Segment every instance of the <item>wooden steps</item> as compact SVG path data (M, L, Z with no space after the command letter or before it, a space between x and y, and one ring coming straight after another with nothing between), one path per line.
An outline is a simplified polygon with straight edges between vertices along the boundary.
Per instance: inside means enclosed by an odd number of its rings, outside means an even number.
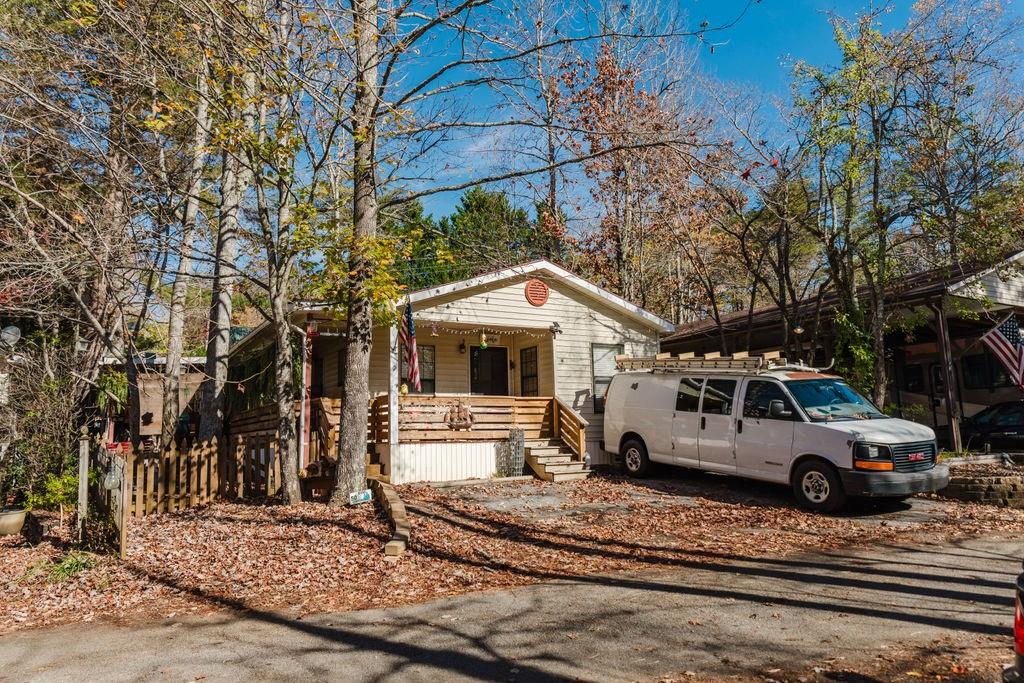
M526 440L525 445L526 461L537 476L543 480L557 482L578 480L587 478L590 472L583 461L574 459L574 453L560 442L553 440Z

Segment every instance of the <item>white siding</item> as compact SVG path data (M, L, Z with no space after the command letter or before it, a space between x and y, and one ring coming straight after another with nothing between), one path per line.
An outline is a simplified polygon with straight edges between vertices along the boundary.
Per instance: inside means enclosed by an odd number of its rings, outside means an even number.
M1020 271L1024 263L1024 258L1010 261L1002 267L985 273L977 278L960 287L953 287L951 291L956 295L967 298L986 299L996 304L1015 306L1020 306L1024 299L1024 274Z
M546 278L550 288L549 300L544 306L536 307L526 302L524 290L525 277L472 290L466 290L437 299L415 311L416 318L471 325L547 330L556 321L563 332L556 336L541 359L541 395L549 389L588 420L587 441L595 445L602 437L602 416L593 412L593 380L591 362L591 344L622 344L626 354L653 355L658 352L658 331L639 322L616 309L579 292L556 279ZM606 455L594 447L591 456L595 464L607 462ZM545 375L553 379L553 386L546 384ZM541 350L547 345L539 344Z
M456 481L466 479L491 479L497 474L497 442L438 442L434 443L414 443L379 446L383 473L388 476L392 484L401 484L425 481Z

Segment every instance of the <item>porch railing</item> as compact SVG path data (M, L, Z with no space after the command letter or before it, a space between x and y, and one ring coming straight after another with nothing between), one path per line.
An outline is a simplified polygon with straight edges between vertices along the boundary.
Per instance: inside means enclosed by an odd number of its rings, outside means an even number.
M369 407L368 424L368 441L375 444L380 443L387 443L389 440L389 400L387 395L382 395L371 399Z
M572 451L576 459L582 460L586 452L586 429L589 423L574 410L556 397L553 401L554 405L554 435Z
M553 397L511 397L466 395L460 396L430 396L409 395L399 397L399 441L403 443L467 441L487 441L507 439L513 427L522 428L526 440L558 439L568 447L577 459L582 459L586 451L586 433L587 421L563 401ZM388 440L388 412L387 396L381 396L370 405L370 439L378 443ZM466 409L460 416L460 408Z

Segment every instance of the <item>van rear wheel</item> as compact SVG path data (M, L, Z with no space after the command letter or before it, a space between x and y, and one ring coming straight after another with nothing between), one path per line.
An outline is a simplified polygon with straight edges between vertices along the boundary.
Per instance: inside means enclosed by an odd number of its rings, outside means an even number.
M622 449L624 469L628 476L635 477L642 477L646 475L650 467L650 462L645 445L637 439L629 439L623 443Z
M832 465L820 460L809 460L800 464L794 472L792 483L793 490L799 504L806 509L817 512L830 513L838 510L845 505L847 497L837 472Z

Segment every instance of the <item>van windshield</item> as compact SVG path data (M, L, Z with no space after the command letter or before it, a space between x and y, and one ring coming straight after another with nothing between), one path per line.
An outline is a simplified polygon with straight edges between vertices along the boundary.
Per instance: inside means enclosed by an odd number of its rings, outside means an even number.
M834 378L787 381L786 386L797 401L804 409L812 421L820 421L878 419L887 417L869 401L844 382Z

